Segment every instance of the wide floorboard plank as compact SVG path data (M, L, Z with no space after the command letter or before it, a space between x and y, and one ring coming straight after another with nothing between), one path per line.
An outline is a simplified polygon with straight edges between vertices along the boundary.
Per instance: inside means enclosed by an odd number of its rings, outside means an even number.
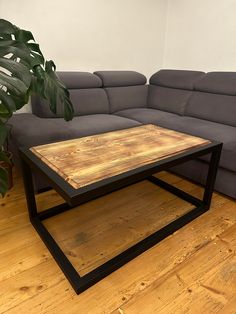
M214 195L211 209L206 213L104 279L80 295L76 295L28 220L21 179L19 175L15 181L15 186L7 198L0 201L0 313L99 313L184 313L216 313L234 313L236 289L235 285L236 209L236 201L216 193ZM137 185L96 200L75 210L50 219L47 223L74 263L80 266L85 272L94 267L105 259L149 233L155 228L188 208L188 204L177 199L159 188L143 182ZM188 181L164 172L158 176L197 196L202 195L202 188ZM62 201L53 190L37 196L41 210ZM83 252L84 267L77 257ZM104 256L98 255L101 250Z

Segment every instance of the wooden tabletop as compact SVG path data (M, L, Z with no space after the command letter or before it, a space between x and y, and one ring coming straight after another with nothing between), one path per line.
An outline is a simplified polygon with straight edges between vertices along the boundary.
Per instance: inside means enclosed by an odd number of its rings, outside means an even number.
M181 152L194 148L205 145L210 143L210 141L175 131L149 124L142 126L121 130L70 140L49 144L32 147L31 151L46 164L67 181L73 188L77 189L96 182L128 171L175 155Z

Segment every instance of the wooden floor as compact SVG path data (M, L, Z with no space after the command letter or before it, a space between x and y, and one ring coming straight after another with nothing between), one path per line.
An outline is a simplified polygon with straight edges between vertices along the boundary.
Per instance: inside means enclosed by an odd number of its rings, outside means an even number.
M16 175L14 187L5 199L0 199L0 313L66 313L92 314L101 313L134 314L171 313L236 313L236 202L219 194L214 194L212 209L154 247L127 264L80 295L76 295L28 220L21 177ZM76 268L83 274L87 272L154 231L156 229L190 209L189 205L148 182L140 183L91 202L71 211L49 219L46 224ZM201 188L176 176L160 172L159 177L197 196L202 194ZM40 209L62 202L53 190L36 196Z

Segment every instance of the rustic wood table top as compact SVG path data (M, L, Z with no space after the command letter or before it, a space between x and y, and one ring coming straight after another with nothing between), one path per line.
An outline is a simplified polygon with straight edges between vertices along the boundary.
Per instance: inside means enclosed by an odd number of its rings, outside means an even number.
M49 144L32 147L30 150L39 158L59 175L65 179L73 188L78 189L82 187L96 182L125 172L178 154L191 149L209 144L209 140L204 139L149 124L142 126L100 134Z

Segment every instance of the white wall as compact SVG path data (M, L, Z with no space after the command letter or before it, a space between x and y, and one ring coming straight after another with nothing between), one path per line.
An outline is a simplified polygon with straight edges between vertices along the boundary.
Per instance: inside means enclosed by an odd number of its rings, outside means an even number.
M215 70L224 71L236 71L236 0L169 0L167 19L167 25L165 43L163 67L167 68L184 69L191 69L209 71Z
M236 0L116 0L23 0L0 0L1 18L5 18L23 28L31 30L47 59L54 59L58 70L67 70L90 71L105 69L133 69L141 72L149 76L160 68L198 69L207 71L216 70L231 70L236 71Z
M215 70L236 71L236 0L116 0L22 0L0 0L1 17L9 20L18 26L32 31L46 58L54 60L58 70L70 70L87 71L116 69L118 70L127 69L140 71L149 77L153 73L161 68L191 69L209 71Z
M37 42L40 44L41 48L47 59L53 59L57 65L58 70L72 70L91 71L103 69L133 69L142 72L148 76L161 67L162 63L166 12L167 4L166 0L62 0L19 0L0 0L2 9L1 12L1 17L9 20L18 26L32 31Z
M53 59L57 66L57 70L91 71L100 70L135 70L149 76L162 67L163 60L164 38L166 18L167 0L65 0L0 0L1 18L5 18L20 27L31 31L39 44L46 59Z

